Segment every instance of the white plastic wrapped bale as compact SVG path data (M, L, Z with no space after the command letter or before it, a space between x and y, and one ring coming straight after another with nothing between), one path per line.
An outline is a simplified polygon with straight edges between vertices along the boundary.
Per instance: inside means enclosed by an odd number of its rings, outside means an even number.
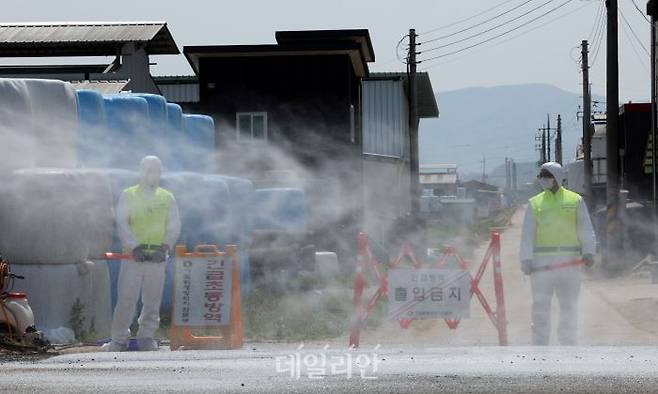
M46 166L59 167L75 167L77 159L77 107L75 91L70 84L62 81L30 79L0 79L0 149L0 155L3 159L0 165L0 172L18 168Z
M54 80L27 79L26 84L28 92L28 98L31 108L31 128L38 144L36 166L41 167L51 167L72 168L77 165L78 124L77 107L77 97L74 89L70 83Z
M113 238L114 214L114 203L110 180L104 169L82 169L78 170L81 175L82 189L79 194L81 212L84 216L85 221L87 228L84 234L88 242L88 256L91 260L104 258L104 253L111 250Z
M86 234L89 228L81 197L85 189L85 175L78 170L66 169L26 169L13 171L1 182L0 197L0 250L10 262L24 264L67 264L87 261L88 256L89 240Z
M91 262L53 265L41 264L20 264L12 263L12 272L26 277L15 282L14 291L27 292L29 303L34 313L36 326L46 333L53 332L53 340L61 341L61 327L76 331L80 335L91 335L100 337L108 335L111 318L111 312L109 302L109 277L106 264Z
M0 78L0 158L0 173L12 169L35 166L36 156L36 145L34 139L25 124L31 116L31 108L28 100L27 87L24 80L17 80Z

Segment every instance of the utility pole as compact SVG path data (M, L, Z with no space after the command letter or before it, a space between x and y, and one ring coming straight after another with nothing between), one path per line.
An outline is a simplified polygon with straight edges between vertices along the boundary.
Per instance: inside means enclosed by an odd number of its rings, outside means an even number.
M480 161L482 164L482 183L486 183L486 157L487 156L483 155L483 159Z
M510 161L506 156L505 159L505 190L509 190L511 187L511 176Z
M654 240L654 245L658 244L658 188L657 169L656 156L657 152L656 143L658 124L657 102L658 86L656 67L657 60L656 56L657 54L656 47L657 43L656 36L657 32L656 27L658 12L658 0L650 0L647 4L647 14L651 16L651 78L652 82L651 87L651 129L652 151L652 181L653 187L652 204ZM654 248L654 255L657 252L656 245Z
M591 140L592 136L591 115L591 102L589 76L588 53L588 40L583 40L581 44L582 65L583 83L583 127L582 131L583 135L582 140L583 144L584 162L584 188L589 210L593 209L592 180L593 169L591 155Z
M546 127L544 127L540 130L542 130L542 163L540 164L543 164L547 162L549 160L547 160L546 139Z
M548 150L548 160L545 161L551 161L551 116L550 114L546 114L546 147Z
M539 156L538 165L539 166L544 163L543 162L543 153L541 141L542 140L541 127L537 132L535 136L535 152L539 152Z
M606 94L607 104L606 113L607 117L606 132L606 139L607 147L606 151L607 171L606 201L607 205L607 253L604 260L604 266L610 272L617 271L622 262L623 251L621 241L621 230L619 220L619 177L618 170L619 160L618 137L619 78L618 71L618 0L607 0L607 60L606 73L607 89Z
M514 191L518 190L517 175L517 168L516 163L513 159L512 161L512 186Z
M415 29L409 29L409 36L408 76L409 82L409 123L410 145L411 197L412 211L416 216L420 211L420 193L419 167L418 144L418 128L417 99L417 95L416 72L417 68L416 51L416 36Z
M562 151L562 133L561 116L562 115L558 114L557 123L555 147L555 154L556 162L557 162L562 165L563 164Z

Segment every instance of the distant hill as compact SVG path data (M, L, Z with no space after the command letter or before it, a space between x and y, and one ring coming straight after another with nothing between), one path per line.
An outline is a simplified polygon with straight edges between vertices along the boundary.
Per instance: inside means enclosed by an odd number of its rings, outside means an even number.
M504 157L512 157L518 163L538 161L539 155L535 150L535 133L547 120L547 114L551 114L551 128L556 127L557 114L562 115L563 141L563 158L565 162L573 159L576 146L581 136L581 121L575 118L582 100L579 94L566 91L548 84L528 84L481 88L472 88L438 93L437 98L440 114L438 119L421 119L419 142L420 163L457 163L461 180L481 176L483 155L486 159L487 174L497 167L504 166ZM554 158L554 148L550 150Z

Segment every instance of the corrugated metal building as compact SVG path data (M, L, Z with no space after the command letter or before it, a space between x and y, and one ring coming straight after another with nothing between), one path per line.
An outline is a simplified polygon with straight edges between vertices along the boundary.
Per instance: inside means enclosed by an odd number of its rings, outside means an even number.
M365 227L370 236L386 245L396 231L396 223L411 212L411 195L410 138L407 73L371 73L369 78L365 78L362 82L363 164L366 212L365 219ZM418 95L418 114L420 118L438 117L438 109L429 77L427 73L419 73L417 77Z

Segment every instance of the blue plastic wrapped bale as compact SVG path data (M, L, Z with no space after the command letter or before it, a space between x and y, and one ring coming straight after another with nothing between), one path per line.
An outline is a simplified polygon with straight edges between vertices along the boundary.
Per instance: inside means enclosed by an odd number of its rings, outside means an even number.
M242 178L220 175L206 175L205 179L215 179L223 181L227 184L229 193L229 198L227 223L229 231L229 236L228 243L237 245L240 249L244 249L248 248L251 242L251 233L253 224L254 192L254 188L253 184L250 180Z
M147 127L149 120L147 99L126 94L105 96L104 98L108 129L108 143L106 147L111 156L109 167L134 169L138 167L139 163L149 150L147 147L151 144Z
M215 149L215 137L214 122L212 117L204 115L197 115L183 114L184 131L186 143L181 147L187 163L187 170L192 171L205 172L209 172L213 165L213 156Z
M182 109L180 105L173 103L167 103L166 107L167 113L167 126L165 129L165 138L164 151L161 158L162 159L164 168L168 171L183 171L185 167L180 160L180 156L177 152L177 148L183 143L184 139L183 116Z
M109 164L109 160L107 148L108 143L106 118L103 95L94 90L77 90L77 105L79 125L78 150L78 155L79 165L86 167L104 167Z
M254 204L255 208L254 229L265 230L304 231L306 226L306 199L304 191L298 188L272 188L268 189L259 189L255 191Z
M184 245L191 251L194 246L194 239L198 233L198 229L203 220L204 211L201 204L208 198L202 194L203 176L200 174L189 172L171 172L162 175L161 186L172 193L176 200L181 220L181 234L176 244ZM172 302L173 260L170 259L167 264L164 289L161 307L165 310L169 310Z
M190 235L190 240L193 245L206 244L214 244L221 248L228 244L232 237L231 230L229 226L228 215L230 208L230 198L228 185L226 181L221 179L216 178L204 177L198 191L199 197L197 204L197 208L202 210L202 219Z
M167 104L166 100L162 95L138 93L133 96L144 98L147 101L149 121L145 131L148 135L148 144L144 144L145 154L155 155L161 157L164 155L166 140L167 114Z

